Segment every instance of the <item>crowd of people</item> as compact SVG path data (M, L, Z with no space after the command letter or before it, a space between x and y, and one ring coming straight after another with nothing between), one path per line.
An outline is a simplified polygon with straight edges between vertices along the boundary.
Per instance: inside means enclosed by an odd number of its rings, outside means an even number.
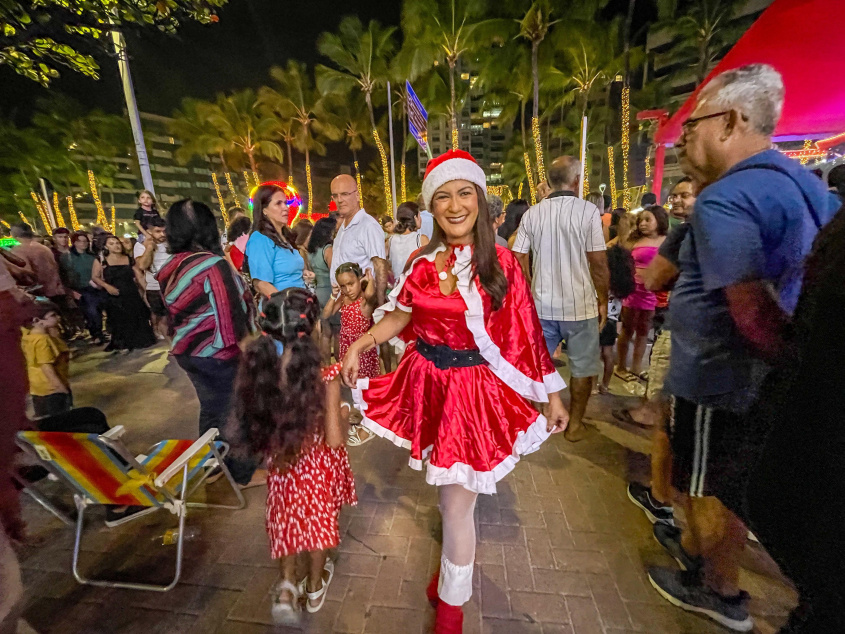
M648 579L665 600L740 632L753 629L746 592L739 587L739 562L750 528L799 588L800 603L781 632L816 634L843 630L845 565L835 544L843 544L842 387L830 347L839 341L831 316L841 304L845 227L841 201L816 175L772 149L771 138L785 97L779 74L768 66L754 65L723 73L703 90L676 146L685 177L673 185L666 208L647 194L637 210L614 209L601 193L579 197L581 164L569 155L551 162L536 205L486 194L486 176L470 154L456 149L429 161L418 201L402 203L382 225L362 207L356 180L342 173L330 183L336 211L312 224L307 218L288 225L293 198L283 182L266 182L252 191L252 218L236 212L221 237L213 212L201 201L179 200L162 219L151 192L142 192L135 220L139 235L131 250L114 234L54 231L52 251L24 224L11 229L20 246L0 252L0 303L4 385L10 388L10 428L0 437L2 456L11 456L13 431L31 425L57 430L56 417L73 409L67 346L85 327L92 342L126 352L167 340L172 356L190 379L200 404L198 434L216 427L232 449L207 480L209 484L228 470L239 486L267 486L266 527L281 577L273 592L273 618L287 624L323 608L335 571L327 552L339 544L339 509L357 500L347 449L382 437L409 451L409 465L437 487L443 528L441 566L427 589L438 634L462 632L463 606L471 597L476 538L473 517L478 494L495 494L496 484L555 433L577 443L591 434L585 418L590 397L633 382L647 383L641 407L612 411L621 423L653 429L650 483L630 482L627 495L651 520L655 536L680 568L651 568ZM15 493L5 483L0 492L3 526L12 540L23 536ZM563 402L562 351L570 374L568 408ZM308 554L308 575L297 580L297 555ZM827 178L833 189L843 180L840 167ZM35 420L26 420L26 391L30 394ZM683 509L684 529L676 522L675 505ZM21 287L44 298L32 302Z

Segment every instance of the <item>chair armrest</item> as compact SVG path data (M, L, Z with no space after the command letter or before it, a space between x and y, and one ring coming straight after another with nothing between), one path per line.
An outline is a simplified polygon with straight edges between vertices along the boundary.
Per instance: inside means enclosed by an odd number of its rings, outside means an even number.
M160 488L164 486L167 482L183 469L190 459L199 453L214 440L219 434L218 428L211 428L196 441L176 460L159 475L155 481L155 485Z
M124 425L118 425L111 428L105 433L100 435L102 438L106 438L112 440L116 440L122 438L125 434L126 431Z

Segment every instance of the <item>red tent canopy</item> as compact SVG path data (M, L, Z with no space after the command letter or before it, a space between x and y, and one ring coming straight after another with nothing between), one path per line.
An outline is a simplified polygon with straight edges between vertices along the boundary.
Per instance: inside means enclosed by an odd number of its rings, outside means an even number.
M819 138L845 131L845 25L845 0L776 0L749 29L683 105L655 134L655 143L672 144L680 135L682 122L690 116L698 93L712 78L724 71L751 63L768 63L782 74L785 86L785 105L775 136L781 140Z

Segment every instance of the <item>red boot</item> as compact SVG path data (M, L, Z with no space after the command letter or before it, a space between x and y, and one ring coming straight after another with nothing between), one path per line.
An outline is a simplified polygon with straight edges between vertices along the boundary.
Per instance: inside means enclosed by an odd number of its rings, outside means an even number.
M426 589L426 595L432 607L436 608L439 600L438 593L438 589L440 573L439 568L435 573Z
M463 618L463 612L461 606L452 606L440 600L437 603L433 634L462 634Z

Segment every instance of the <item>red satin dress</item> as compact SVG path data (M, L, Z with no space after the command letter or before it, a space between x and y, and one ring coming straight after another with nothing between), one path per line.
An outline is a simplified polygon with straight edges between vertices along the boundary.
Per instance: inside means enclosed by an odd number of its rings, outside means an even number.
M400 337L409 344L396 372L372 379L359 379L354 399L363 416L363 425L376 434L410 450L410 466L420 471L425 465L427 482L434 485L459 484L477 493L495 493L495 483L512 470L521 455L535 451L548 436L546 421L527 400L548 401L548 395L565 387L548 354L529 287L515 257L506 249L497 246L498 257L510 285L502 307L492 312L491 301L476 279L471 281L471 247L464 247L447 260L458 278L458 290L446 297L441 291L433 254L418 258L391 294L389 303L376 311L376 317L392 310L411 311L411 323ZM479 350L486 363L470 367L439 369L415 349L418 337L431 345L444 345L456 350Z

